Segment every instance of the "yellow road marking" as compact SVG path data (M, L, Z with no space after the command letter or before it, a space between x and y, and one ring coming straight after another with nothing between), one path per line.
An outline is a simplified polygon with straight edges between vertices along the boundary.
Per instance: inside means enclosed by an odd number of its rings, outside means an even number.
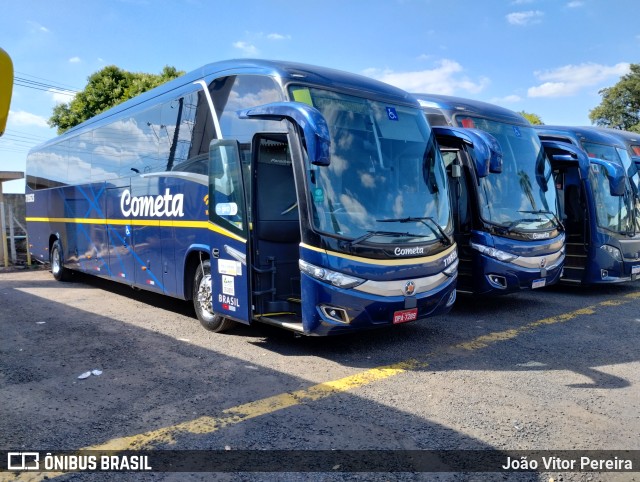
M316 401L404 373L408 371L428 366L427 362L414 359L410 359L395 364L377 367L336 380L318 384L305 389L279 394L226 409L217 417L206 416L139 434L109 440L104 443L83 448L78 450L115 451L148 449L156 444L164 443L173 444L177 436L184 434L204 434L211 433L232 425L298 405ZM510 340L525 332L529 332L541 327L566 322L584 316L595 314L600 307L620 306L640 298L640 291L628 294L618 299L603 301L595 305L535 321L520 327L480 336L468 342L455 345L449 348L473 351L484 348L502 341ZM48 478L56 477L64 473L58 472L35 473L21 472L14 478L7 478L12 474L4 473L0 474L0 481L38 482ZM424 355L425 359L433 357L434 353Z

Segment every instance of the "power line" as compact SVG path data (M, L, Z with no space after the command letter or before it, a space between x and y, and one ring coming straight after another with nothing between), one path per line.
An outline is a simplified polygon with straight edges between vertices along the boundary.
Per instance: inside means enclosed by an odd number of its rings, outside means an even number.
M37 79L51 84L60 86L64 88L68 88L68 90L78 91L83 90L73 86L67 84L56 82L49 79L44 78L21 72L15 71L15 74L27 77L34 79Z
M46 83L35 81L20 77L14 77L14 86L24 87L42 91L49 91L57 93L64 94L72 96L78 93L78 91Z
M44 141L49 139L50 137L46 136L36 135L26 132L12 129L6 129L4 135L7 136L12 136L15 138L21 138L31 140L38 142Z

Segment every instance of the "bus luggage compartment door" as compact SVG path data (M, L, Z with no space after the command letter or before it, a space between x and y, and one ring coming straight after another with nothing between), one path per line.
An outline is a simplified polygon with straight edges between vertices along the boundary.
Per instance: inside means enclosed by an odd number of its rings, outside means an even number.
M107 226L109 249L109 265L111 276L116 280L132 285L135 283L135 272L134 268L135 264L131 221L129 216L125 216L121 210L121 200L123 196L130 196L130 186L128 183L117 187L108 187L106 191L107 195L107 204L106 208Z

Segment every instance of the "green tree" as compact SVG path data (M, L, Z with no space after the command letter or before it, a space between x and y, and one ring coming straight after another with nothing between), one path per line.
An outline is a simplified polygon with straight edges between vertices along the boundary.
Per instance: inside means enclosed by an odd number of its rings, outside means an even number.
M522 115L522 116L526 118L531 124L538 125L544 125L544 124L541 119L537 114L532 113L528 113L523 110L518 113Z
M596 125L636 132L640 132L640 64L630 64L630 72L622 77L613 87L605 88L599 91L602 97L602 103L589 112L589 119Z
M93 74L88 78L88 82L84 90L78 93L70 102L56 105L53 110L53 114L47 122L52 127L56 127L59 134L112 107L155 87L184 74L173 67L165 66L160 74L138 73L129 72L112 65L108 66Z

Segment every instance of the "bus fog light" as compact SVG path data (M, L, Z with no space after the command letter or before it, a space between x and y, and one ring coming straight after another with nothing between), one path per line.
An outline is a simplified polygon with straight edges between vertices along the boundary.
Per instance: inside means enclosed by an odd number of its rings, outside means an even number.
M506 289L507 285L506 279L505 277L493 274L489 274L491 275L487 275L487 277L489 281L493 286L498 288L501 289Z
M608 278L608 270L602 269L601 272L601 279L605 279Z
M335 321L342 323L349 323L350 321L348 316L345 310L341 308L336 307L327 305L321 305L320 308L323 314L328 318Z

